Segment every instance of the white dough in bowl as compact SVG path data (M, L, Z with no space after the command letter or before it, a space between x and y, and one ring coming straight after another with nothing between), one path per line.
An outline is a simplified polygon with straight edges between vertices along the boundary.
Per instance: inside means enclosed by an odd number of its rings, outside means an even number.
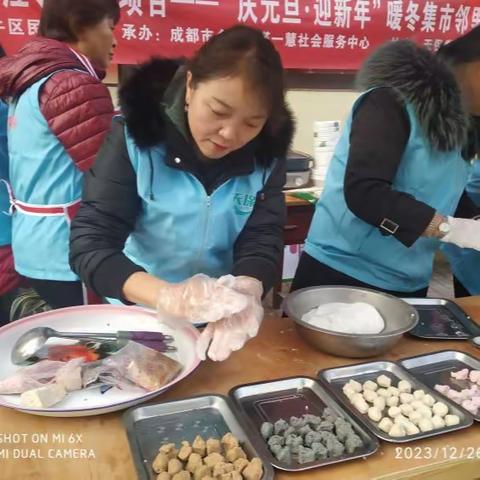
M353 303L343 303L336 302L320 305L302 316L302 321L316 327L335 332L354 334L376 334L381 332L385 327L385 322L375 307L369 304L361 302Z

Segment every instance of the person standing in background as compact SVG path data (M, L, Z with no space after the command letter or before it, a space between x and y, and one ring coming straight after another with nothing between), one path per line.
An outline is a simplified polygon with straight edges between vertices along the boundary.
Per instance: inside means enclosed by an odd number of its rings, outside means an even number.
M480 25L468 33L443 46L436 55L410 41L405 40L387 43L372 54L358 74L358 83L363 92L355 103L332 159L323 193L317 204L303 254L291 290L316 285L343 285L370 288L398 296L425 297L431 277L434 255L443 243L480 250L480 223L471 219L453 218L471 171L471 152L466 148L473 115L480 115Z
M84 172L90 168L111 122L113 107L108 90L101 81L112 59L116 43L113 31L120 15L118 0L45 0L40 21L39 36L24 46L16 55L0 60L0 98L9 104L8 134L10 183L8 190L12 212L12 247L16 269L51 307L58 308L85 303L85 291L78 277L69 267L68 259L70 222L79 206Z
M11 245L11 220L9 212L9 200L7 190L0 188L0 326L8 323L9 319L10 304L20 283L20 277L15 270L13 260ZM8 181L8 158L7 135L7 127L8 107L6 103L0 101L0 180ZM0 45L0 57L5 57L5 52Z

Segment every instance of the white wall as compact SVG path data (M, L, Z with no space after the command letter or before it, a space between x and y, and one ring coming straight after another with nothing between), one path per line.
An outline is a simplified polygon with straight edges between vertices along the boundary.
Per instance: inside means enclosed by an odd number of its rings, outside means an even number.
M297 125L296 133L293 143L293 148L309 154L313 155L313 122L316 120L339 120L343 121L349 113L350 109L358 95L356 91L322 90L290 90L287 94L287 99L296 117Z

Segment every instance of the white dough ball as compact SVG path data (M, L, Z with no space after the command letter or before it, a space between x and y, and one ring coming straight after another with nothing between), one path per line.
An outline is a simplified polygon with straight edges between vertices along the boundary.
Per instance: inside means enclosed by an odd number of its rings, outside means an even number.
M386 433L390 433L389 432L393 425L393 423L391 419L387 417L383 417L378 426L379 428L380 429Z
M352 379L345 385L349 385L354 391L358 393L362 392L362 385L358 382Z
M415 390L413 393L415 400L421 400L425 395L425 393L423 389L418 389L420 390Z
M407 435L414 435L420 433L420 432L419 428L412 422L408 421L404 423L401 425L405 428Z
M376 422L378 422L381 420L382 416L382 412L376 408L374 407L370 407L368 410L368 415L370 419Z
M433 405L432 410L434 414L434 415L438 416L443 417L448 414L448 406L442 402L437 402Z
M369 407L367 403L362 399L363 400L358 400L353 402L353 405L360 413L365 414L368 412Z
M401 393L410 393L412 389L412 388L411 384L408 381L402 380L398 383L398 388Z
M377 408L381 411L385 410L386 404L385 398L378 396L377 397L373 402L373 406Z
M419 400L414 400L409 404L416 410L420 409L424 407L426 406Z
M399 402L399 397L397 396L392 396L386 399L386 405L390 407L394 406L398 406Z
M409 416L414 410L412 406L410 404L406 403L405 404L401 404L399 407L403 415Z
M376 380L379 386L388 388L389 387L391 386L391 379L385 375L381 374Z
M379 388L376 393L377 393L377 395L384 398L388 398L390 395L390 394L386 388Z
M409 422L408 418L407 418L401 414L394 417L394 423L405 424L403 423Z
M417 411L413 411L412 413L408 415L410 421L416 425L419 425L420 421L424 418L421 413L420 413Z
M401 411L399 407L393 406L388 409L388 415L392 418L393 418L401 414Z
M395 437L402 437L406 435L406 432L403 426L399 424L396 424L394 423L389 432L388 432L390 436Z
M423 432L427 432L432 430L435 428L434 427L431 420L428 418L422 418L419 423L418 425L419 429Z
M460 423L460 418L456 415L446 415L444 418L446 426L452 426L456 425Z
M414 397L413 396L412 394L408 393L400 393L400 402L403 404L408 404L412 402Z
M444 419L440 416L436 415L434 415L431 420L432 423L435 429L437 429L445 427L445 423Z
M389 386L387 390L390 396L398 396L400 393L399 389L395 387L391 386L390 388Z
M366 389L364 389L364 391L363 395L365 400L370 403L373 403L376 398L378 398L378 396L376 392L372 390Z
M433 415L431 408L424 405L416 410L425 418L431 418Z
M364 391L369 390L376 391L378 388L378 384L370 380L367 380L363 385L363 389Z
M435 399L432 395L428 394L426 394L421 400L426 406L431 407L435 404Z
M358 401L364 401L364 398L362 393L354 393L351 398L352 403L354 403Z

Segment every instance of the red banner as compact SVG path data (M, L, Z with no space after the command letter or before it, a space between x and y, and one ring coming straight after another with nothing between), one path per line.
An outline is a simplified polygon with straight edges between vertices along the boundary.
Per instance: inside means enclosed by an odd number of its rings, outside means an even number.
M281 53L285 67L298 69L333 70L355 70L372 50L389 39L411 38L433 50L444 42L461 35L480 23L480 11L479 0L254 0L121 0L122 17L116 32L119 44L115 58L116 63L133 64L141 62L153 55L172 57L189 55L214 34L235 23L243 23L260 28L274 43ZM37 32L42 0L2 0L0 4L0 41L8 53L12 53Z

